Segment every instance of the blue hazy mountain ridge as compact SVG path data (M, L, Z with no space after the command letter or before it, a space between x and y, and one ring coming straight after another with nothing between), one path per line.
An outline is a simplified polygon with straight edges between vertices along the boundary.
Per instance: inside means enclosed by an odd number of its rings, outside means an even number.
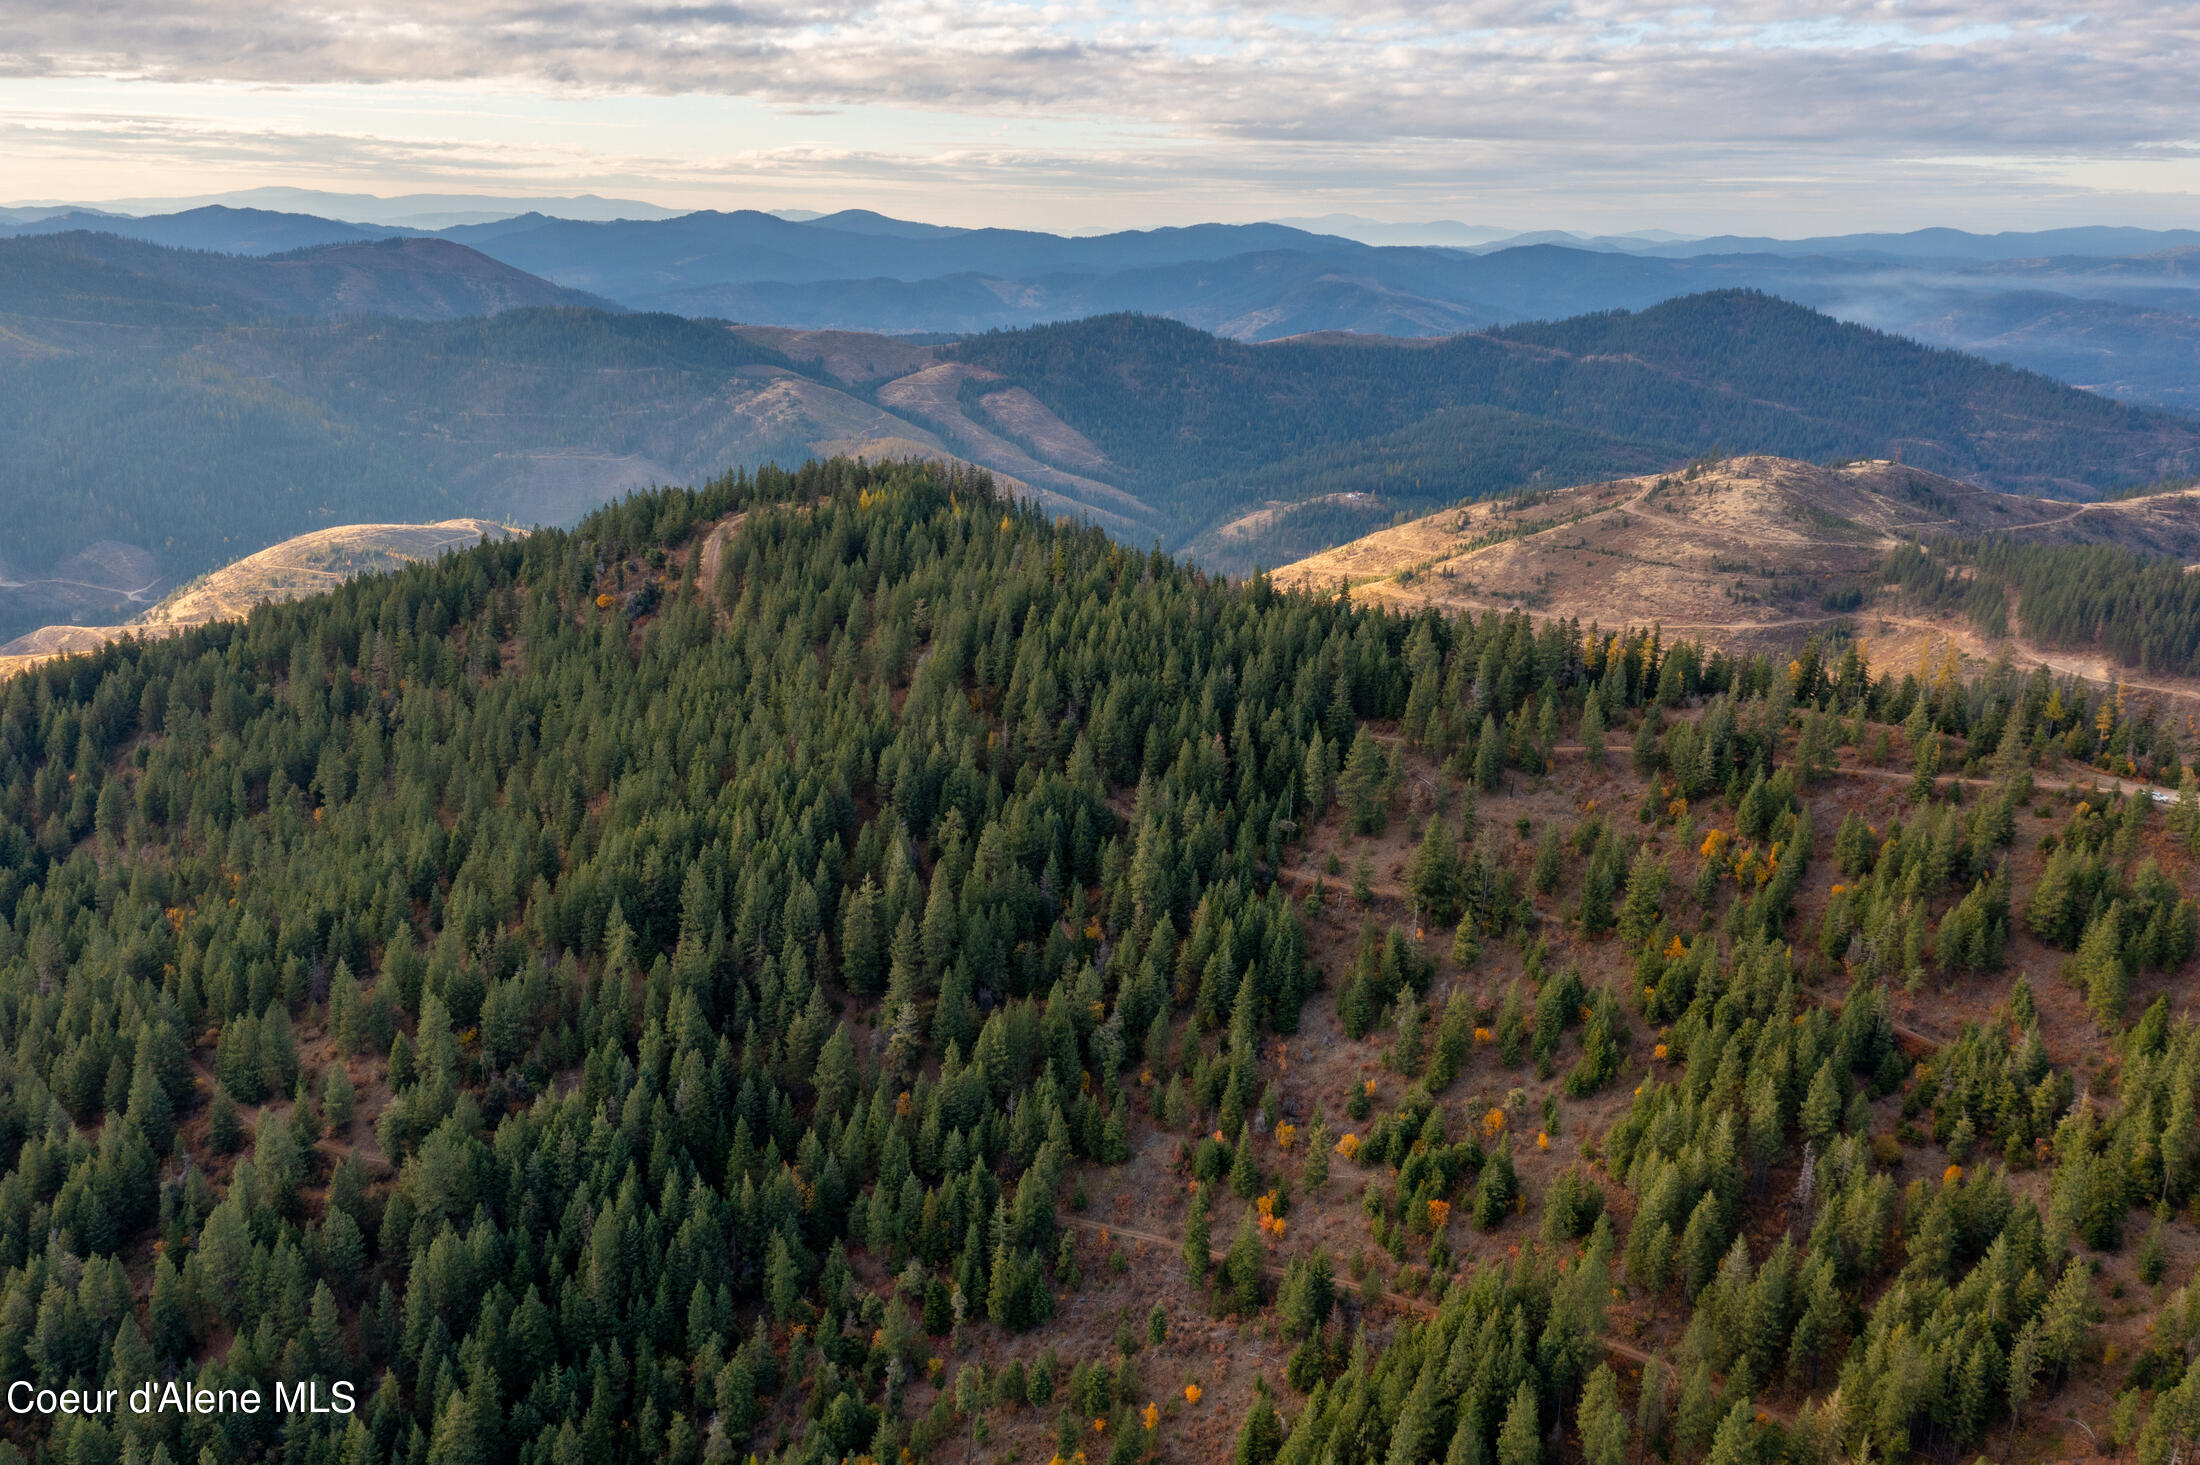
M322 319L378 315L430 321L489 315L506 310L546 306L617 310L609 300L548 282L446 239L415 237L322 244L265 256L168 247L105 233L75 231L0 240L0 314L45 319L177 324L297 317ZM51 327L31 324L30 334L44 336Z
M169 214L214 205L434 229L534 212L573 218L663 218L686 211L642 201L589 194L524 196L459 193L421 193L385 196L273 185L194 196L105 200L95 206L101 212L142 216Z
M798 327L953 333L1020 327L1122 309L1163 316L1254 341L1325 329L1423 337L1612 308L1637 309L1704 289L1759 288L1864 323L2042 371L2135 403L2200 406L2200 288L2192 232L2099 228L1988 236L1947 229L1784 242L1729 239L1663 243L1610 239L1482 247L1380 246L1279 226L1204 226L1073 238L1004 230L945 230L842 215L801 222L749 211L646 222L511 221L446 232L522 269L635 306ZM1986 333L1968 330L1985 298L2003 292L2013 298L1984 304L1987 315L2031 314ZM2145 307L2141 315L2085 302Z
M2200 425L2170 413L2138 411L2031 373L1851 325L1765 294L1733 290L1691 295L1637 312L1605 312L1422 343L1335 338L1247 345L1148 317L1120 315L971 338L952 350L956 360L1020 385L1103 451L1132 487L1150 500L1181 499L1186 514L1252 497L1286 499L1380 484L1382 498L1460 498L1448 474L1401 486L1393 463L1359 446L1471 406L1668 451L1715 443L1799 458L1891 456L1899 446L1917 466L2016 492L2083 498L2113 490L2112 478L2147 479L2200 467ZM1286 466L1313 452L1327 455L1325 473L1295 483ZM1455 459L1469 459L1478 434L1445 428ZM1432 463L1441 455L1392 440L1390 453Z
M177 213L136 218L86 211L71 211L0 226L0 233L19 236L91 230L170 247L249 255L271 254L323 244L420 235L429 231L396 226L353 223L310 215L211 204Z
M700 212L669 220L596 222L548 220L523 231L494 226L459 227L443 232L460 242L475 243L502 260L546 277L633 302L672 289L712 284L883 278L915 281L969 273L1014 278L1057 273L1097 273L1235 256L1267 249L1321 250L1356 256L1375 248L1276 225L1201 225L1075 237L1029 231L985 228L927 234L885 231L872 215L854 228L831 227L830 218L797 222L752 209L726 213Z
M1663 241L1637 236L1523 235L1470 247L1370 243L1281 224L1207 225L1073 237L1020 230L955 228L853 209L797 219L758 211L701 212L660 219L578 220L528 213L433 231L529 274L635 308L797 327L940 334L1014 328L1121 310L1168 316L1219 333L1257 341L1321 330L1425 337L1612 308L1636 309L1708 288L1759 288L1851 320L2038 370L2124 400L2189 409L2200 404L2200 233L2103 227L1985 235L1950 229L1783 240L1735 236ZM87 228L172 246L269 255L319 244L423 235L424 230L220 205L137 219L76 211L0 222L0 234L40 234Z
M1773 237L1720 235L1690 240L1640 243L1636 253L1673 257L1728 253L1865 254L1902 259L2010 260L2065 255L2121 256L2200 246L2200 231L2186 229L2162 230L2112 226L2079 226L2037 231L2009 231L1989 235L1949 228L1930 228L1898 233L1863 233L1782 240Z
M478 516L555 524L648 482L694 481L731 467L848 451L951 454L1005 472L1060 512L1085 514L1131 540L1194 547L1219 524L1262 515L1267 529L1232 535L1233 554L1277 564L1407 513L1518 487L1565 485L1680 464L1715 447L1800 457L1887 456L2014 491L2090 498L2200 467L2200 424L1851 325L1760 293L1708 290L1639 310L1473 334L1462 328L1535 302L1540 261L1576 282L1564 299L1652 298L1670 264L1542 246L1479 259L1447 251L1267 252L1050 281L1019 309L1101 314L993 335L966 326L938 344L763 326L741 301L691 302L695 315L586 308L589 299L444 238L386 238L255 257L180 250L83 232L0 240L0 520L10 525L2 579L36 580L96 543L143 547L163 576L186 578L270 542L331 523ZM869 300L840 301L858 319L917 309L920 282L880 281ZM1496 298L1447 305L1427 287L1475 268ZM998 281L967 275L951 282L974 318L1003 293ZM20 631L70 615L1 604L0 623ZM1669 278L1719 284L1733 263L1707 259ZM1149 313L1164 296L1215 334ZM2014 337L2022 324L1997 317L1980 326Z

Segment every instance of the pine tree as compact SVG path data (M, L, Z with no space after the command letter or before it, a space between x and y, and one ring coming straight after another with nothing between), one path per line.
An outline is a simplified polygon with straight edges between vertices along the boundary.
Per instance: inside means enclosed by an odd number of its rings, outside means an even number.
M1254 1400L1238 1433L1233 1457L1234 1465L1267 1465L1276 1458L1283 1445L1283 1430L1263 1380L1257 1380Z
M1242 1199L1250 1200L1259 1192L1261 1179L1259 1169L1253 1158L1250 1125L1242 1122L1237 1133L1229 1179L1231 1190Z
M1504 739L1493 714L1486 714L1477 738L1474 768L1476 782L1480 790L1486 793L1495 792L1503 772L1505 757Z
M1638 943L1647 937L1657 923L1669 873L1665 864L1646 844L1633 861L1617 923L1617 930L1621 939L1631 944Z
M886 975L883 932L879 929L879 893L875 880L867 874L864 882L845 902L843 910L842 941L842 973L850 991L874 995L883 989Z
M1329 764L1329 752L1318 726L1309 740L1301 772L1301 783L1309 820L1317 819L1327 811L1332 793Z
M1388 1056L1393 1069L1408 1078L1418 1077L1422 1066L1422 1016L1419 1002L1409 988L1401 991L1395 1011L1394 1022L1396 1037Z
M1844 875L1853 876L1864 874L1870 869L1875 851L1869 826L1856 811L1849 811L1838 828L1835 845L1836 866Z
M2102 1026L2112 1029L2121 1025L2130 982L2121 951L2122 902L2114 902L2089 924L2072 963L2073 974L2086 995L2089 1008Z
M1690 1374L1682 1392L1674 1423L1674 1441L1677 1458L1702 1458L1710 1450L1719 1421L1719 1413L1712 1385L1711 1369L1708 1362L1699 1362Z
M1494 1229L1510 1215L1520 1191L1513 1164L1510 1136L1499 1141L1498 1149L1486 1160L1476 1187L1473 1212L1475 1224L1485 1231Z
M1385 784L1389 774L1390 761L1385 745L1362 723L1354 740L1339 781L1339 793L1347 808L1355 832L1371 835L1381 833L1386 823Z
M1836 1133L1842 1114L1843 1096L1832 1058L1827 1058L1821 1065L1809 1083L1800 1111L1800 1126L1803 1136L1823 1150Z
M1631 760L1636 773L1646 776L1656 772L1662 763L1663 752L1658 715L1653 710L1644 712L1632 741Z
M1450 925L1458 919L1463 895L1462 866L1456 843L1442 819L1432 817L1427 822L1422 840L1408 862L1407 889L1418 912L1432 924Z
M1636 1417L1636 1433L1640 1440L1642 1450L1646 1452L1656 1447L1665 1428L1668 1386L1664 1366L1654 1355L1645 1365L1639 1389Z
M784 1323L791 1319L801 1299L801 1273L783 1233L776 1232L772 1235L767 1251L765 1289L766 1299L775 1320Z
M1693 1298L1710 1282L1725 1254L1726 1240L1720 1220L1717 1196L1707 1191L1692 1212L1681 1238L1679 1249L1685 1295Z
M1210 1237L1208 1187L1200 1184L1193 1191L1187 1214L1183 1244L1183 1252L1188 1278L1195 1287L1204 1286L1210 1267Z
M1475 916L1471 910L1460 919L1451 949L1452 961L1463 971L1470 971L1479 963L1482 947Z
M2012 1450L2025 1405L2029 1402L2044 1362L2042 1330L2039 1320L2035 1318L2020 1329L2012 1343L2007 1366L2006 1401L2011 1417Z
M1909 790L1909 798L1914 803L1921 803L1930 799L1934 794L1942 757L1941 735L1935 730L1915 744L1913 780Z
M208 1144L218 1154L232 1154L242 1147L245 1131L238 1107L226 1088L217 1088L209 1105Z
M1495 1039L1500 1063L1507 1067L1517 1066L1525 1055L1525 1048L1528 1032L1525 1003L1520 984L1516 979L1507 986L1496 1021Z
M1524 1380L1515 1391L1500 1429L1497 1445L1497 1465L1541 1465L1541 1435L1538 1401L1534 1387Z
M1531 870L1531 884L1537 893L1548 896L1554 894L1558 889L1563 875L1563 848L1560 834L1555 824L1547 824L1539 838Z
M1321 1110L1317 1107L1307 1133L1306 1159L1302 1168L1300 1184L1309 1195L1320 1189L1328 1180L1329 1158L1331 1137Z
M1590 1376L1579 1407L1578 1420L1586 1465L1626 1465L1628 1422L1621 1407L1617 1379L1609 1365L1599 1365Z
M1591 768L1601 769L1606 765L1608 755L1606 745L1607 725L1601 696L1593 693L1586 699L1581 723L1580 734L1585 761Z
M1470 1051L1474 1021L1473 1004L1464 990L1454 989L1446 1001L1424 1078L1425 1086L1433 1093L1440 1093L1452 1083L1462 1068Z
M1225 1257L1222 1282L1229 1288L1232 1309L1248 1320L1259 1310L1263 1254L1252 1214L1248 1211Z
M1750 1402L1746 1395L1735 1401L1717 1427L1706 1465L1756 1465L1755 1426Z

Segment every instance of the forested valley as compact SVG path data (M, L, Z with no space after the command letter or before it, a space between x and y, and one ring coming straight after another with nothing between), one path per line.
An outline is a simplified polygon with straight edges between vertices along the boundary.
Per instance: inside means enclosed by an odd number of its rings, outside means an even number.
M2096 1442L2165 1463L2200 1437L2192 1204L2200 1176L2200 1031L2165 989L2194 957L2200 751L2166 711L2041 671L1877 668L1853 642L1737 657L1647 628L1392 612L1208 575L928 467L836 461L632 496L585 519L150 644L126 641L0 683L0 1375L52 1388L355 1382L355 1412L0 1418L0 1460L135 1465L583 1465L999 1459L1418 1465L2065 1457Z

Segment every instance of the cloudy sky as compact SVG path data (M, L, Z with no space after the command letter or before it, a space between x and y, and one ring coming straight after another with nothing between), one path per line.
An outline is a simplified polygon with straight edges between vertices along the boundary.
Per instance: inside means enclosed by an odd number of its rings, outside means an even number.
M2008 0L1994 7L1929 0L1856 0L1808 7L1772 0L1659 5L1638 0L1283 0L1268 6L1192 0L827 0L0 0L0 197L16 200L170 196L276 184L370 192L606 193L684 207L873 207L912 218L1067 229L1350 212L1391 220L1447 218L1508 227L1805 233L1944 224L1987 230L2092 222L2200 226L2200 109L2191 100L2200 6Z

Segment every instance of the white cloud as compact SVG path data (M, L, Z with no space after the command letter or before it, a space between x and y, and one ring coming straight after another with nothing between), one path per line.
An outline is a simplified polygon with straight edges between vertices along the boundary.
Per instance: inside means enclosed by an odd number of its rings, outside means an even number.
M2192 144L2188 79L2200 54L2200 11L2013 1L1982 23L1976 5L1924 0L1678 4L1287 0L1280 9L1180 0L618 3L614 0L244 0L0 1L0 75L76 84L93 105L44 113L38 128L78 132L77 153L127 159L134 148L230 167L260 152L285 166L398 183L523 171L679 191L775 177L815 190L918 187L944 179L989 192L996 208L1019 186L1070 187L1104 198L1163 197L1173 180L1197 179L1210 200L1279 212L1314 197L1405 215L1470 198L1489 212L1563 200L1524 224L1633 208L1632 222L1704 225L1673 214L1718 205L1737 212L1710 222L1768 228L1778 207L1859 209L1869 224L1932 200L2017 211L2125 200L2125 211L2187 209L2184 189L2094 191L2087 168L2154 160ZM333 88L356 113L360 89L528 98L505 127L445 130L387 113L334 126L316 93ZM649 112L646 99L675 99L739 124L739 137L676 136L655 123L614 139L541 141L540 116ZM289 87L290 117L161 119L166 92Z

